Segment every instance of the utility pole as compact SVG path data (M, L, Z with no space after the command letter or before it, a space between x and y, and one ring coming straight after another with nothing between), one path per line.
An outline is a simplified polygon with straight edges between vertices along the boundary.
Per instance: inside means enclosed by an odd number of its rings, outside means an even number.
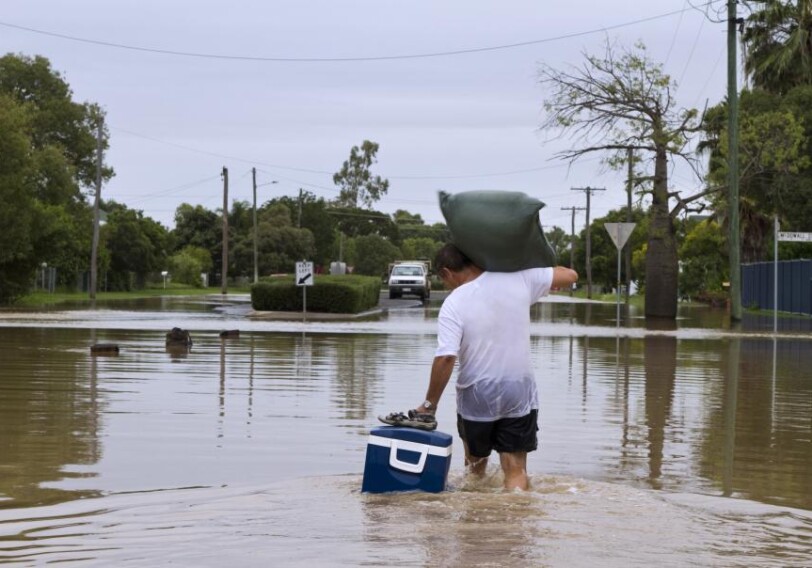
M223 295L227 294L228 253L228 169L224 166L222 169L222 176L224 184L223 204L222 245L221 289Z
M581 210L586 210L582 207L573 207L561 207L561 210L567 210L571 211L571 224L570 257L570 264L569 268L574 270L574 255L575 233L575 219L576 211ZM573 294L573 290L570 286L570 296L574 295Z
M258 237L257 228L257 212L256 203L257 195L256 172L256 168L253 166L252 171L253 199L253 259L254 277L253 282L258 283L258 248L257 241Z
M633 150L630 146L627 150L628 173L627 176L627 206L626 223L632 223L632 197L634 170L633 172L634 154ZM625 303L628 307L630 299L631 271L631 245L626 247L625 254L626 285L625 298Z
M584 191L586 194L586 259L587 285L587 295L588 299L592 299L592 281L591 258L591 238L590 219L591 195L593 191L605 191L607 188L596 188L586 187L584 188L570 188L574 191Z
M301 228L302 209L303 189L301 188L299 189L298 210L298 215L297 228Z
M98 112L97 135L97 147L96 182L94 204L94 215L92 240L91 261L89 292L89 297L92 301L96 299L97 284L98 260L99 232L100 218L100 199L102 183L103 151L103 125L104 119L100 108Z
M739 214L739 182L738 159L738 96L737 73L737 26L744 21L737 18L736 0L728 0L727 4L728 12L728 30L727 41L728 63L728 147L729 225L728 241L729 246L731 311L731 320L738 321L742 320L741 292Z

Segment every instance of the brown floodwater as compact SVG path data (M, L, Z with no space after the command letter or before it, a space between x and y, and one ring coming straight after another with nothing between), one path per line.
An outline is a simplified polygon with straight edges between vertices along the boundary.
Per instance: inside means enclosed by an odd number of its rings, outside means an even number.
M675 325L654 326L634 312L615 322L615 305L550 301L533 307L532 348L541 401L540 451L530 454L531 492L502 492L499 468L493 463L484 481L466 477L454 424L453 384L438 411L440 430L455 434L449 491L441 494L360 494L367 436L378 414L410 408L423 398L434 348L437 302L425 308L397 309L358 321L275 321L249 318L247 298L231 296L107 303L95 310L71 309L0 311L0 562L29 566L72 561L84 566L223 566L544 566L811 566L812 552L812 332L807 318L782 318L779 336L771 336L772 319L749 316L741 327L731 327L723 310L682 309ZM192 332L192 349L167 349L163 334L175 325ZM119 354L90 355L91 344L117 343ZM220 339L219 330L240 329L239 337Z

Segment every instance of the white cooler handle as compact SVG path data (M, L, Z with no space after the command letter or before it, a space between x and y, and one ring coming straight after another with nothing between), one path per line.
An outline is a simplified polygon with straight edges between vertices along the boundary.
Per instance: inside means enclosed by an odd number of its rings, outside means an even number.
M394 468L411 473L422 473L424 468L427 456L429 452L429 446L422 444L402 440L392 439L390 448L389 465ZM421 454L417 463L413 463L402 461L397 458L397 451L400 449Z

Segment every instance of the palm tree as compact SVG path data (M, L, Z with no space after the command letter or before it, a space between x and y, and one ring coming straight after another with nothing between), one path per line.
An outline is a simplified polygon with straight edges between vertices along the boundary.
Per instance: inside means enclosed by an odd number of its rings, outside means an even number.
M746 19L742 39L746 74L754 86L781 95L797 85L812 84L812 0L752 0L749 4L760 5Z

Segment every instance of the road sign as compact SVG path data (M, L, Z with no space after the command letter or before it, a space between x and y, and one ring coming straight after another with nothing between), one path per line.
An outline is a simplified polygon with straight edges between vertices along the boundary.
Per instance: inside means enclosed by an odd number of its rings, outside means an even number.
M779 241L796 242L812 242L812 233L794 232L779 232L777 233Z
M313 264L311 261L302 261L296 263L296 273L295 277L297 286L310 286L314 285Z
M636 225L635 223L605 223L604 225L612 240L618 250L623 248L634 229Z
M635 223L605 223L604 225L617 249L617 306L616 310L617 314L616 325L620 326L621 281L621 251L632 233L636 225Z

